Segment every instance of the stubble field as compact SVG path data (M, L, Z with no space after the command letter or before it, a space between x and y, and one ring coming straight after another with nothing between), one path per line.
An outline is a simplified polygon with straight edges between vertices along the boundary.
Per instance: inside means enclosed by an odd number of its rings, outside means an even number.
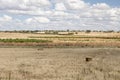
M70 35L64 35L48 34L43 34L27 33L19 33L11 32L13 33L7 32L0 32L0 47L2 44L2 46L6 45L4 46L37 46L54 47L90 47L94 48L99 47L113 47L111 48L115 47L119 48L120 46L120 33L114 32L109 33L99 32L94 32L88 33L82 32L78 32L78 34Z
M120 33L112 32L113 33L94 32L88 33L82 32L77 33L79 34L69 35L62 35L44 34L24 33L17 33L11 32L13 33L7 32L0 32L0 80L120 80Z
M120 49L118 48L0 48L0 80L120 80Z

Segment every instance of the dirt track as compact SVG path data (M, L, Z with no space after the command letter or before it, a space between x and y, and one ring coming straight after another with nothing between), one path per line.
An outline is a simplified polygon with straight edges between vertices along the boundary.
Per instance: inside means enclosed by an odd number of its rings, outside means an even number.
M10 80L120 80L120 49L118 48L43 48L45 49L41 48L0 48L0 79L3 80L3 79ZM88 61L86 61L86 58L92 58Z

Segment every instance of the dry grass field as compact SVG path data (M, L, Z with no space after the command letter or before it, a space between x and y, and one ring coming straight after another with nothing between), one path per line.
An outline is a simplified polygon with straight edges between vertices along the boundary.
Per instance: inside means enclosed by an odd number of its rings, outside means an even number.
M82 32L77 33L79 34L69 35L62 35L44 34L24 33L20 33L0 32L0 80L120 80L120 33L114 33L116 32L111 33L95 32L88 33ZM61 48L56 48L56 47L60 47ZM65 47L69 47L70 48L65 48Z
M57 36L61 37L62 36L67 36L65 35L58 35L44 34L40 34L26 33L17 33L11 32L13 33L7 32L0 32L0 38L4 39L9 38L15 39L16 38L21 38L19 39L24 38L37 37L35 38L40 37L52 37ZM88 33L82 32L78 32L78 34L73 35L76 36L80 36L84 37L88 36L89 38L89 36L94 37L98 36L99 37L120 37L120 33L114 32L109 33L99 32L94 32ZM70 36L71 36L71 35L70 34Z
M118 48L0 48L0 80L120 80L120 49Z
M120 45L120 33L114 32L109 33L99 32L94 32L88 33L82 32L78 32L78 34L70 35L60 35L46 34L42 34L26 33L14 33L4 32L0 32L0 39L31 39L42 40L46 40L50 42L46 43L28 43L30 42L26 43L17 43L17 44L14 42L10 43L12 42L6 42L8 43L2 42L3 40L0 41L0 45L9 45L14 46L12 45L21 46L26 46L24 45L33 46L50 46L48 47L55 46L55 47L58 46L56 47L63 46L61 47L66 46L81 47L118 47L119 49Z

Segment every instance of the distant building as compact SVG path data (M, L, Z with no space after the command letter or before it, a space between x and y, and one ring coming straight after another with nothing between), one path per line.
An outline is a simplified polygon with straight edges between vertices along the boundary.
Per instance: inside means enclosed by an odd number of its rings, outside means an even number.
M35 32L38 34L45 34L45 32Z
M58 35L73 35L75 33L69 32L58 32Z

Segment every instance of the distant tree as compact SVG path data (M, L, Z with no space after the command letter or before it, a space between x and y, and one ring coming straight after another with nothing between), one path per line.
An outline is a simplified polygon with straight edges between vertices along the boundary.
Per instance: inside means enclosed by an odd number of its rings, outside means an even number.
M53 34L58 34L58 31L53 31Z
M90 30L86 30L86 33L90 33L92 31Z
M110 31L107 31L111 33L115 31L113 30L109 30Z
M68 32L71 30L67 29L67 33Z
M103 32L107 33L111 33L115 31L113 30L110 30L106 31Z

